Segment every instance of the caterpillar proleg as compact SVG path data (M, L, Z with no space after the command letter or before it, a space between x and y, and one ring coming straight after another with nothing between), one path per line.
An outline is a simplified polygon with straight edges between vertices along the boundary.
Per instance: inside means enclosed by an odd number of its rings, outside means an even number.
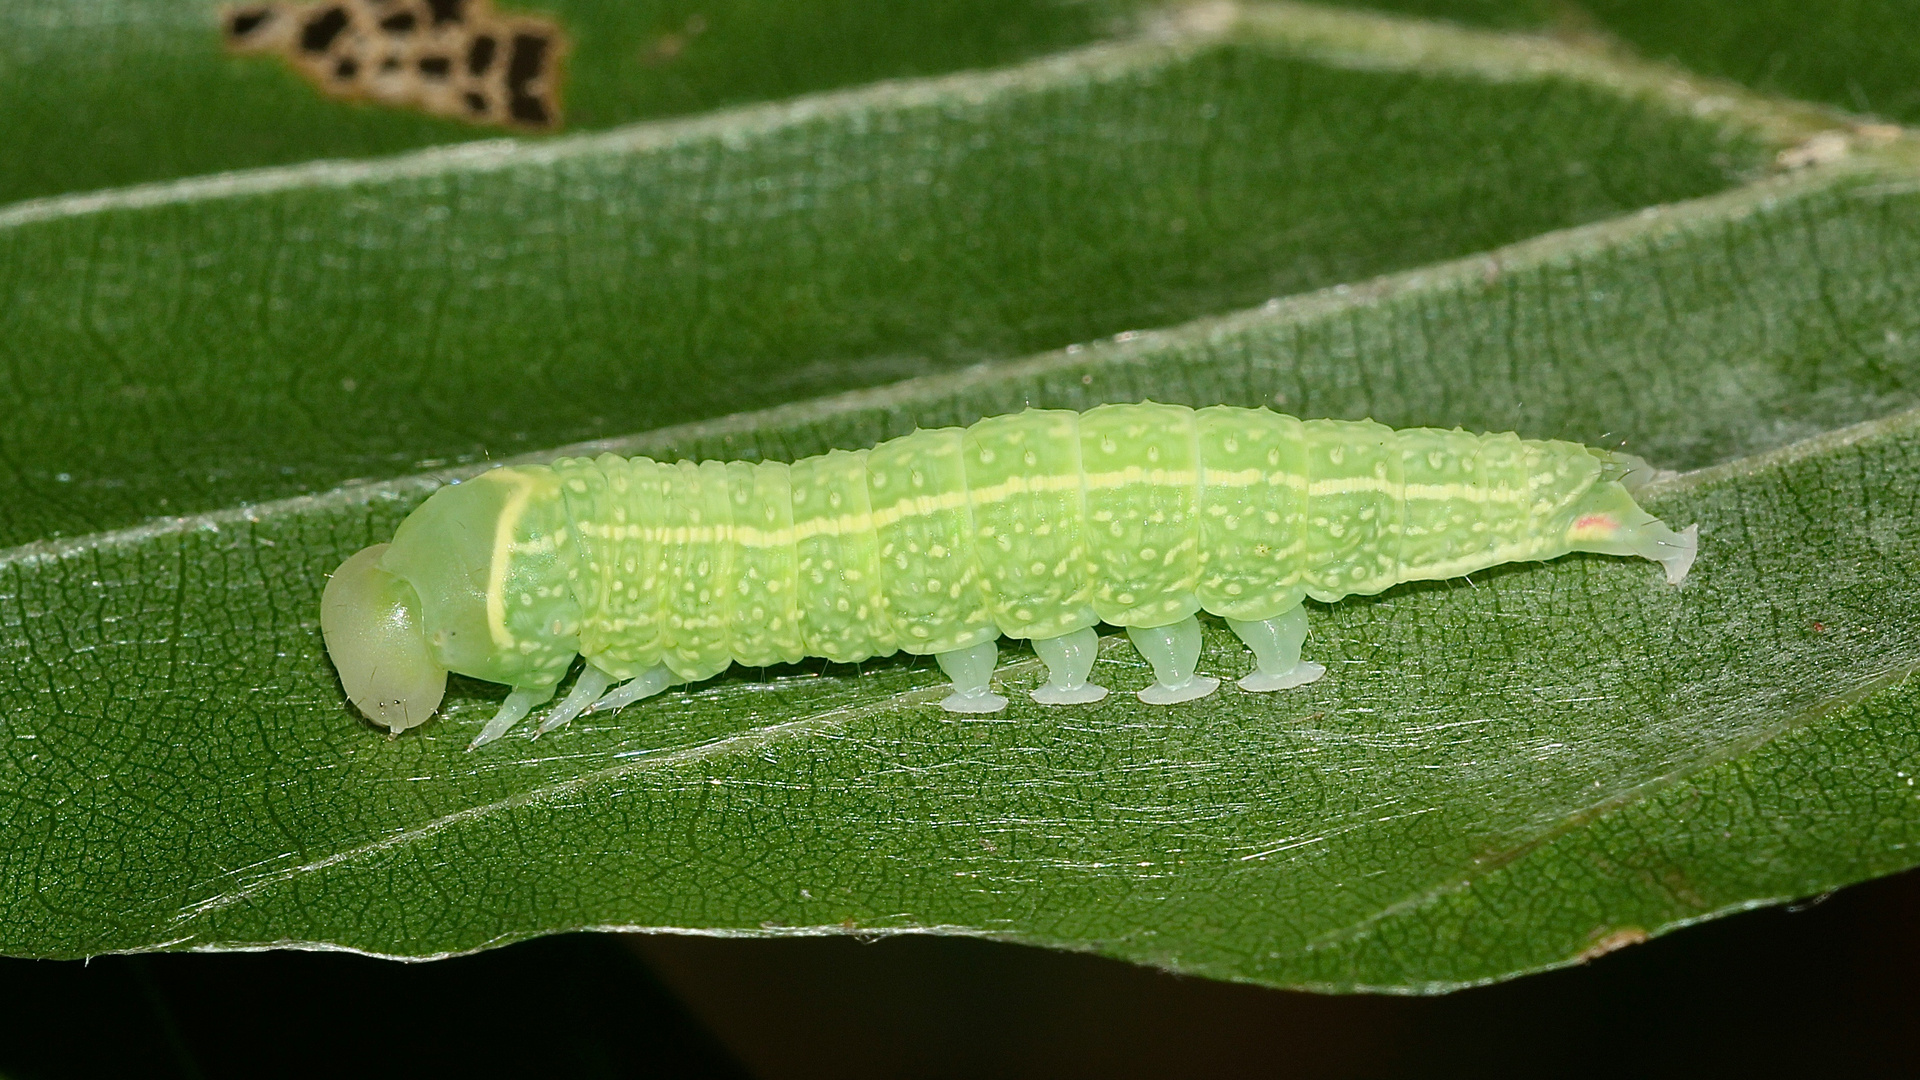
M933 655L954 686L943 707L958 713L998 712L1007 702L991 686L999 637L1030 638L1050 677L1031 697L1045 706L1093 703L1108 693L1090 680L1100 623L1122 627L1155 673L1140 700L1169 705L1214 693L1218 681L1197 672L1200 611L1223 617L1255 658L1239 688L1271 693L1316 681L1325 669L1300 656L1308 629L1302 599L1330 602L1412 580L1453 578L1499 564L1583 551L1654 559L1678 585L1695 558L1697 526L1676 533L1637 506L1625 482L1644 462L1573 443L1423 428L1397 431L1370 421L1300 420L1263 409L1183 407L1148 402L1074 411L1031 410L792 462L664 462L608 455L502 468L436 492L401 524L392 542L359 551L334 574L323 595L322 631L346 692L364 716L396 733L425 722L439 705L449 671L510 685L513 692L471 746L493 741L552 696L578 656L586 662L569 695L539 723L544 733L589 710L611 710L726 669L822 657L843 663L901 651Z

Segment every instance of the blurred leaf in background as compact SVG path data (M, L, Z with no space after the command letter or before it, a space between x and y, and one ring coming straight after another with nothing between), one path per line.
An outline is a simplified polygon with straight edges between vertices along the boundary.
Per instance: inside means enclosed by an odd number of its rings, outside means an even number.
M413 111L331 101L271 56L232 55L223 45L220 3L209 0L10 0L0 7L0 99L10 103L0 129L6 145L35 148L0 159L0 202L272 165L385 154L483 137L486 131ZM872 82L1013 63L1126 29L1137 6L1129 0L816 0L796 4L779 0L556 0L533 9L558 22L574 41L563 82L568 131L586 131ZM504 3L502 15L526 9Z
M1379 9L1494 28L1541 31L1598 45L1621 48L1655 60L1669 60L1705 75L1729 79L1770 94L1819 102L1856 113L1909 124L1920 118L1920 83L1911 76L1920 60L1920 25L1911 6L1894 0L1832 0L1814 5L1786 0L1579 0L1334 0L1343 6Z

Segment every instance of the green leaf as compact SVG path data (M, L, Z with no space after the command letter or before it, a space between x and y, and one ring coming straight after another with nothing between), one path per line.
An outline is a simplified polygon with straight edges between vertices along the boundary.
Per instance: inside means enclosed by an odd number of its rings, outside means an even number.
M21 955L308 944L426 957L582 926L751 934L944 932L1095 951L1214 977L1323 988L1439 989L1543 968L1712 915L1911 866L1919 828L1913 634L1920 407L1920 180L1904 141L1773 178L1762 165L1827 122L1816 109L1698 89L1666 72L1537 42L1285 7L1030 64L566 141L255 174L0 210L8 538L1 563L0 950ZM1646 564L1584 555L1313 608L1309 649L1331 675L1305 690L1151 709L1123 693L1084 709L1027 705L1039 662L1011 647L999 674L1015 706L986 721L942 713L939 672L923 659L741 671L551 735L461 752L504 689L456 679L440 719L384 740L346 706L316 630L324 574L393 527L444 476L415 463L654 427L602 447L657 456L790 457L1034 405L1077 408L1148 397L1619 443L1681 473L1647 494L1655 513L1702 526L1702 558L1679 590ZM1097 677L1119 689L1145 684L1145 665L1112 638ZM1202 667L1238 675L1244 651L1214 624Z
M0 202L234 169L389 153L499 133L405 109L325 98L276 56L231 54L225 47L221 16L225 0L9 0L0 10L0 144L33 149L0 157ZM1131 22L1132 0L609 0L502 1L502 14L540 13L580 45L569 52L561 92L566 130L587 130L892 78L1003 64L1095 39Z
M1920 86L1912 77L1920 56L1912 6L1899 0L1837 0L1816 4L1785 0L1584 0L1577 5L1540 0L1333 0L1337 3L1502 28L1550 28L1568 36L1609 39L1654 59L1670 59L1705 74L1736 81L1767 92L1784 94L1907 123L1920 119Z

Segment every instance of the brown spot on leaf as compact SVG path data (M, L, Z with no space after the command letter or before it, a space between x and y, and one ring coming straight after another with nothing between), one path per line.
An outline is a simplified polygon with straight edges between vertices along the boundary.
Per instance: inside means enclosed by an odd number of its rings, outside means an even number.
M513 37L511 54L506 75L510 114L517 120L537 126L546 124L548 115L545 104L538 95L538 81L546 66L545 61L549 46L548 39L533 34L517 34Z
M349 18L344 9L337 7L325 9L305 22L302 28L299 46L304 53L315 54L326 52L349 25Z
M557 24L544 18L501 14L489 0L323 0L306 3L285 1L231 8L221 14L227 45L236 52L277 54L331 97L365 99L479 123L549 131L560 124L560 66L569 43Z
M649 66L662 66L674 60L682 54L694 38L705 32L708 24L703 16L695 14L688 17L680 32L669 31L660 35L642 52L641 62Z
M650 66L659 66L669 62L678 57L687 44L686 38L678 33L668 32L657 37L642 55L642 62Z
M470 75L479 76L486 73L491 64L497 48L497 40L489 35L479 35L472 39L467 54L467 70Z
M270 7L234 9L228 13L228 35L235 40L251 36L262 28L272 18L274 13Z
M1903 129L1898 124L1874 123L1861 123L1854 126L1854 134L1869 146L1880 146L1898 140L1903 133Z
M1781 168L1791 170L1832 163L1846 158L1851 150L1851 140L1846 132L1835 130L1818 132L1795 146L1781 151L1777 156L1777 163Z
M1604 927L1598 927L1588 935L1593 943L1577 955L1576 960L1582 963L1590 962L1599 957L1626 947L1642 943L1650 939L1650 934L1642 928L1635 926L1628 926L1609 931Z

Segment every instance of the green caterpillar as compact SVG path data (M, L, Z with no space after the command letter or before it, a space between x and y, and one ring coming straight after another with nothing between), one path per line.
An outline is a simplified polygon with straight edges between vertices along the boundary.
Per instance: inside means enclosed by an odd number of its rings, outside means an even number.
M365 716L396 733L424 722L440 704L448 671L512 685L513 691L471 746L495 740L552 695L578 655L587 661L569 696L540 723L544 733L591 709L616 709L679 683L709 678L735 663L756 666L820 657L843 663L896 652L934 655L954 686L943 707L959 713L995 712L1007 704L990 686L999 636L1030 638L1050 677L1032 696L1042 704L1094 703L1108 692L1090 681L1100 622L1122 626L1156 674L1141 700L1166 705L1209 695L1218 681L1197 674L1200 609L1222 617L1254 654L1256 669L1238 684L1255 693L1306 685L1325 670L1300 656L1307 629L1301 602L1375 593L1402 581L1452 578L1498 564L1585 551L1655 559L1677 585L1695 558L1697 527L1676 533L1637 506L1625 483L1644 462L1566 442L1330 420L1302 421L1262 409L1181 407L1145 402L1075 412L1032 410L792 462L658 462L609 456L499 469L438 491L404 521L391 542L357 552L332 576L322 599L322 632L348 695Z

